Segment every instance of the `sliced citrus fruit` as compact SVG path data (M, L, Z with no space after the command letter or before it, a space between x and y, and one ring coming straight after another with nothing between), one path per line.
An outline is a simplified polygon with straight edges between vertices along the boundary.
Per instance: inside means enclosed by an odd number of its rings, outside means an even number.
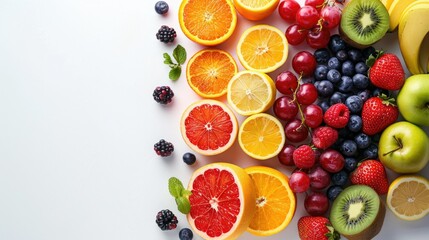
M279 3L279 0L257 0L259 1L251 0L234 0L233 3L239 13L244 17L249 20L260 20L265 18L272 14L277 7Z
M258 236L268 236L273 235L283 230L291 221L295 213L296 203L296 198L289 186L289 181L288 177L278 170L269 167L261 166L255 166L244 169L254 181L256 188L256 212L247 230L251 233Z
M186 71L188 84L199 96L206 98L214 98L222 96L226 93L228 84L231 79L238 71L236 63L232 56L226 51L215 49L205 49L194 54L188 62Z
M229 0L182 0L179 10L179 23L183 32L190 40L203 45L211 46L219 44L227 40L231 36L235 29L237 21L237 17L235 9L231 1Z
M390 184L386 200L389 208L395 215L401 219L406 220L417 220L423 218L429 211L429 180L421 176L415 175L404 175L397 178Z
M277 155L281 150L285 142L285 136L284 129L280 121L274 117L268 114L264 113L259 113L249 117L245 119L240 127L238 137L239 144L243 151L248 155L253 158L261 160L265 160L273 157Z
M243 67L249 70L255 70L266 73L274 71L285 63L288 55L288 43L284 33L272 25L261 25L256 25L249 28L242 34L237 45L237 55Z
M233 76L228 85L227 90L227 99L229 104L235 111L241 115L246 116L266 111L273 105L276 95L276 90L274 82L267 74L255 71L244 70Z
M192 193L189 197L190 205L190 212L187 217L189 223L196 233L204 239L235 239L247 229L255 211L255 187L253 182L249 175L241 167L228 163L213 163L204 166L196 170L191 177L188 188Z
M190 105L184 112L181 119L181 133L183 138L188 146L195 151L203 155L215 155L226 151L234 142L237 136L238 126L237 120L234 114L226 105L219 101L215 100L206 99L204 100L200 100Z

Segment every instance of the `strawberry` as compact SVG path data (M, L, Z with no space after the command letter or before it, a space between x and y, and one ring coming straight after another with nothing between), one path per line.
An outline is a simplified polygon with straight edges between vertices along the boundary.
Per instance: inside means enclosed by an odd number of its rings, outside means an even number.
M365 160L359 164L357 168L351 173L350 178L352 184L360 184L369 186L375 190L378 194L383 195L388 192L389 184L384 166L380 161L376 160Z
M299 236L301 240L336 240L341 238L338 232L334 230L329 221L328 218L320 216L302 216L298 221L298 228Z
M399 111L397 106L396 106L394 98L389 98L383 94L381 96L369 98L364 104L362 110L362 130L365 134L370 135L374 135L382 131L388 126L396 121L399 115Z
M381 51L377 51L377 56L371 55L368 59L366 63L370 68L368 74L370 81L376 86L388 90L399 90L403 85L405 81L405 73L401 63L399 59L396 55L389 53L384 53Z
M316 155L313 149L308 145L302 145L295 149L293 153L293 161L297 168L309 169L313 167L316 161Z
M327 126L323 126L315 129L312 134L312 141L315 147L319 148L320 149L326 149L333 145L337 140L338 138L338 131L335 129L331 127Z
M347 124L349 120L350 114L350 112L348 108L345 104L341 103L336 103L328 108L325 113L324 116L324 120L327 125L336 128L344 128Z

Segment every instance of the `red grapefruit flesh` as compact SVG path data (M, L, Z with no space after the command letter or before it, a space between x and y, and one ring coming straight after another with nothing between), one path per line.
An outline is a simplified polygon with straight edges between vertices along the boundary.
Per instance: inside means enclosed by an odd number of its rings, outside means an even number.
M192 193L189 197L191 208L190 212L187 216L188 221L196 233L205 239L235 239L245 231L249 225L255 211L256 191L254 184L249 175L241 168L235 165L228 163L213 163L202 167L194 172L188 187Z
M238 125L237 120L234 114L226 105L219 101L206 99L198 101L190 105L184 112L181 119L181 130L182 136L188 146L195 151L203 155L207 155L207 156L219 154L227 150L234 142L236 138L238 130Z

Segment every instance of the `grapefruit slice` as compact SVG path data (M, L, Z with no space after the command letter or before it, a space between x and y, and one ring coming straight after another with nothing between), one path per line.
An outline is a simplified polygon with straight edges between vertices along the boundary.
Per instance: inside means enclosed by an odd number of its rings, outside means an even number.
M190 212L187 216L187 220L195 232L204 239L236 239L246 230L250 223L255 212L256 190L252 180L245 170L238 166L228 163L213 163L204 166L196 170L191 177L188 188L192 193L189 197L191 208Z
M190 105L184 112L181 119L181 133L184 140L191 149L203 155L209 156L219 154L225 151L231 147L237 137L238 127L237 119L232 111L222 102L215 100L206 99L204 100L200 100Z

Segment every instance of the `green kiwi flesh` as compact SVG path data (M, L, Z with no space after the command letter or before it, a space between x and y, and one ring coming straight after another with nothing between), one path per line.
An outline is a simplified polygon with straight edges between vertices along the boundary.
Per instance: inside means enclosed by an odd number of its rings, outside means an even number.
M365 185L352 185L342 191L333 202L330 214L330 221L335 230L336 230L346 238L350 240L370 240L379 233L383 224L385 215L385 204L380 200L379 196L372 188Z
M346 42L355 47L362 48L369 46L381 39L386 34L389 29L389 14L383 3L379 0L351 0L343 9L339 30L340 34Z

